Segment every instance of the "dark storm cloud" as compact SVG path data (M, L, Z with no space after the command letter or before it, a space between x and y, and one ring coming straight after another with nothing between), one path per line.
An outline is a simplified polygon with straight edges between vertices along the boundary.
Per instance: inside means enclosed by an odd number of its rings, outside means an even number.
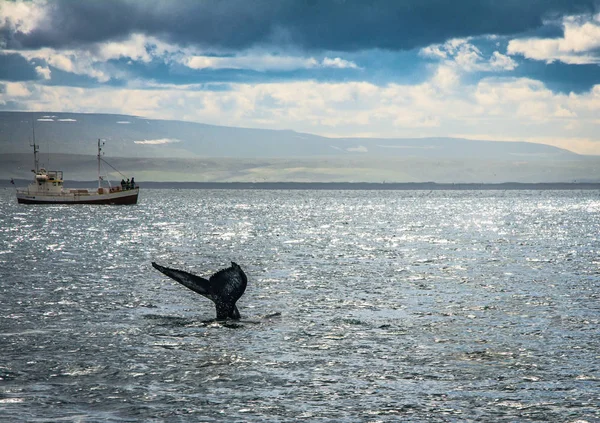
M7 81L22 81L35 80L39 79L39 76L35 70L35 67L23 57L17 54L0 54L0 80Z
M581 94L589 91L595 85L600 84L600 75L597 64L589 64L572 66L561 62L548 63L537 61L527 60L522 62L518 68L516 68L513 74L516 77L523 77L543 80L545 85L554 92L559 92L564 94L575 93Z
M117 40L135 32L158 36L162 39L184 45L194 45L218 49L243 49L258 45L271 45L286 46L309 50L353 51L372 48L396 50L410 49L444 41L450 38L488 34L509 35L532 31L542 26L543 20L571 14L596 12L600 10L600 0L464 0L458 1L436 0L374 0L370 1L334 0L221 0L145 1L121 0L87 1L60 0L48 2L49 17L42 26L30 33L3 34L3 40L9 48L63 47L109 40Z

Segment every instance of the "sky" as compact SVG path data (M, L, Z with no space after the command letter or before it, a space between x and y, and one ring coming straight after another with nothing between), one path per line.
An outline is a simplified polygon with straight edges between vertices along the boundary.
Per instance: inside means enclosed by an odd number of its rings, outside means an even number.
M600 0L217 0L119 0L85 1L60 0L0 1L0 110L129 114L148 118L184 120L217 125L271 129L286 129L332 137L456 137L481 140L526 141L552 145L583 154L600 155Z

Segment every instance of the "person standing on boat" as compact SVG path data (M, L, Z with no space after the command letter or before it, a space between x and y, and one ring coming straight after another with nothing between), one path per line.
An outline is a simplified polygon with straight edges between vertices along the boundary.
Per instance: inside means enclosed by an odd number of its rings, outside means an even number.
M125 190L125 184L126 184L124 179L122 179L121 182L121 186L122 190Z
M126 182L126 189L129 190L130 188L130 182L129 177Z
M134 177L132 177L131 180L131 189L134 189L135 187Z

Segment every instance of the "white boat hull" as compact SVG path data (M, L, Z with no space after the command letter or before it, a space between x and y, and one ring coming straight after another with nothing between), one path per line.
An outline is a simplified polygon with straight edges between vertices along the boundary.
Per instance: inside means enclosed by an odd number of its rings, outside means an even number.
M139 188L122 191L106 192L98 193L97 191L83 190L71 190L70 192L52 193L35 193L28 190L17 191L17 201L21 204L98 204L121 205L128 205L137 204L139 192Z

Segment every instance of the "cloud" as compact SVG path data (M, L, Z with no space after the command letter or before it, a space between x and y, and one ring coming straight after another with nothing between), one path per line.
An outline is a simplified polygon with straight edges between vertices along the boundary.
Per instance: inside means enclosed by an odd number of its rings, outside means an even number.
M65 50L60 51L50 48L45 48L37 50L13 52L20 54L29 61L33 63L41 61L47 65L46 67L39 66L35 68L44 77L51 74L49 67L50 66L61 71L78 75L85 75L95 79L101 82L106 82L110 80L110 76L105 70L101 69L102 64L99 58L89 51Z
M0 32L11 33L19 33L25 35L31 34L36 29L42 27L45 19L47 19L47 3L44 1L32 1L28 2L18 1L2 1L0 4ZM0 46L7 43L6 39L0 41Z
M30 64L28 60L17 53L13 53L5 51L0 51L0 80L9 81L23 81L34 80L38 78L39 74L36 70L34 65Z
M441 0L408 0L393 2L322 0L309 2L293 0L259 0L185 1L165 2L158 0L134 1L130 0L90 1L55 0L29 2L19 1L2 3L1 42L13 49L64 48L121 40L134 33L160 37L164 42L204 49L237 51L260 47L285 45L306 51L357 51L375 48L397 51L423 47L450 39L491 34L505 35L522 33L540 28L547 17L594 12L598 7L597 0L530 0L524 8L522 2L486 0L463 0L459 2L449 2Z
M51 72L49 68L48 67L36 66L35 70L42 78L46 80L50 80L51 78Z
M595 144L600 106L600 84L585 93L565 95L553 92L541 82L526 78L485 78L471 85L462 84L443 90L435 76L417 85L389 83L382 85L364 82L324 82L310 81L230 84L229 90L203 91L194 85L178 86L156 86L151 90L107 86L91 89L55 86L43 86L32 83L11 83L9 96L0 91L0 103L9 100L17 102L16 107L22 110L45 110L127 114L150 118L195 121L210 124L245 127L267 126L273 129L292 129L297 131L337 137L352 137L362 134L379 137L468 136L473 138L484 132L491 139L553 139L553 145L570 148L569 139L590 140L588 144L574 144L577 152L600 152L600 141ZM140 140L149 144L170 143L172 139Z
M358 67L356 64L350 61L345 60L338 57L334 58L329 58L327 57L323 59L322 64L323 67L327 67L343 69L348 68L357 69Z
M47 66L35 66L37 74L48 81L51 76L51 67L67 73L87 76L101 82L107 82L114 78L127 78L127 71L119 70L114 66L109 66L108 62L122 59L147 64L156 60L169 65L179 63L193 70L217 69L236 69L262 72L269 71L291 71L301 69L333 68L338 69L360 69L354 62L337 57L325 57L321 59L281 54L269 54L251 51L241 52L227 56L206 55L193 48L179 46L163 42L154 37L150 37L140 34L133 34L118 42L107 42L90 45L85 48L65 49L45 48L30 50L8 50L11 54L23 56L29 63L42 62Z
M19 98L25 98L31 96L32 93L29 89L27 84L23 83L5 83L2 97L6 97L8 98L12 97Z
M442 65L437 68L432 79L432 84L437 87L445 91L449 91L459 86L460 81L460 77L455 67L446 65Z
M598 66L568 66L563 63L594 63L599 47L597 8L600 0L533 0L524 7L522 1L464 0L450 4L441 0L407 0L399 2L380 2L345 0L320 0L316 1L278 0L164 1L111 0L103 2L65 0L0 2L0 44L0 104L7 109L127 114L152 118L186 120L219 125L284 129L342 137L364 134L380 137L411 137L485 133L494 138L556 137L557 143L567 139L596 140L600 106L600 76L593 76ZM138 144L159 145L177 141L166 139L139 140ZM581 80L585 79L571 95L560 94ZM545 61L561 62L546 67Z
M134 141L135 144L148 145L159 145L175 143L181 142L180 140L176 139L162 138L164 139L146 140L140 140Z
M436 44L425 47L421 49L420 54L423 56L438 59L447 59L448 55L446 46L441 44Z
M498 70L507 71L513 70L517 67L517 63L513 59L508 56L495 51L489 61L490 69L494 70Z
M552 21L542 19L549 14L577 11L587 2L554 0L547 2L535 1L525 10L509 2L464 0L454 5L455 11L464 11L464 30L445 28L446 22L436 22L433 18L448 6L437 0L423 1L389 2L375 8L371 2L343 2L326 0L310 3L282 0L275 3L257 0L252 7L239 0L224 0L209 8L206 2L174 2L170 5L157 1L112 0L107 2L56 1L11 2L0 36L8 47L0 57L0 80L16 81L38 79L40 83L57 84L95 85L107 83L149 88L154 81L160 85L167 80L182 84L202 81L206 83L267 81L274 78L292 80L312 78L324 80L359 79L380 83L399 80L414 71L408 78L423 80L421 67L413 71L399 58L420 51L420 56L440 63L430 70L436 74L438 89L449 90L457 88L465 76L473 78L473 74L509 72L518 68L518 56L504 52L502 42L490 50L482 39L507 40L489 33L508 34L524 30L538 30ZM25 13L17 10L34 9L42 18L31 24L24 22ZM323 25L323 19L335 12L349 20ZM475 21L472 16L494 16L491 20ZM202 23L217 30L209 34ZM395 65L395 69L380 67L382 63ZM586 90L595 79L581 84ZM400 53L417 45L422 49ZM222 31L226 27L234 27L236 31ZM198 19L188 22L189 13ZM415 18L423 19L417 29ZM375 29L370 38L364 36ZM310 40L317 33L320 39ZM308 12L320 12L319 17ZM207 16L215 18L208 23Z
M342 59L338 57L334 58L325 57L320 61L312 57L307 57L285 56L269 54L250 54L244 53L240 55L229 57L197 56L185 57L181 59L182 64L193 69L242 69L258 71L290 71L300 69L327 68L334 68L343 69L348 68L357 69L358 67L355 63Z
M199 56L194 56L183 59L182 63L193 69L249 69L258 71L273 70L292 70L302 68L313 68L318 66L318 62L313 58L306 58L286 56L264 55L258 56L217 57Z
M179 47L165 43L153 37L149 37L139 34L132 34L126 38L118 41L101 42L73 48L45 48L26 50L6 50L4 55L0 55L0 65L6 55L21 57L31 64L42 62L45 66L38 65L34 67L37 75L48 81L51 77L51 67L61 71L78 75L84 75L101 82L107 82L113 78L126 76L126 73L108 65L107 62L122 59L140 62L147 64L155 60L168 61L172 58L186 54L186 50Z
M131 34L128 39L102 43L98 43L95 50L97 51L96 60L101 61L114 60L122 58L149 63L152 59L152 57L148 50L158 44L162 45L164 44L151 37L147 37L141 34Z
M563 36L559 38L530 38L514 39L509 42L507 52L511 55L521 55L529 59L544 61L548 63L559 61L568 64L600 64L600 14L593 16L572 16L563 18L562 25L564 32Z
M490 115L505 116L512 112L517 120L520 118L530 122L548 122L551 117L550 108L552 103L559 104L568 102L568 97L552 93L542 82L523 78L508 78L504 79L491 79L480 81L473 95L475 102L483 107Z
M514 70L518 64L511 58L495 50L490 56L486 57L479 48L474 45L469 39L451 39L443 44L439 44L428 46L420 50L420 55L424 57L440 60L448 67L453 67L463 72L497 72Z

